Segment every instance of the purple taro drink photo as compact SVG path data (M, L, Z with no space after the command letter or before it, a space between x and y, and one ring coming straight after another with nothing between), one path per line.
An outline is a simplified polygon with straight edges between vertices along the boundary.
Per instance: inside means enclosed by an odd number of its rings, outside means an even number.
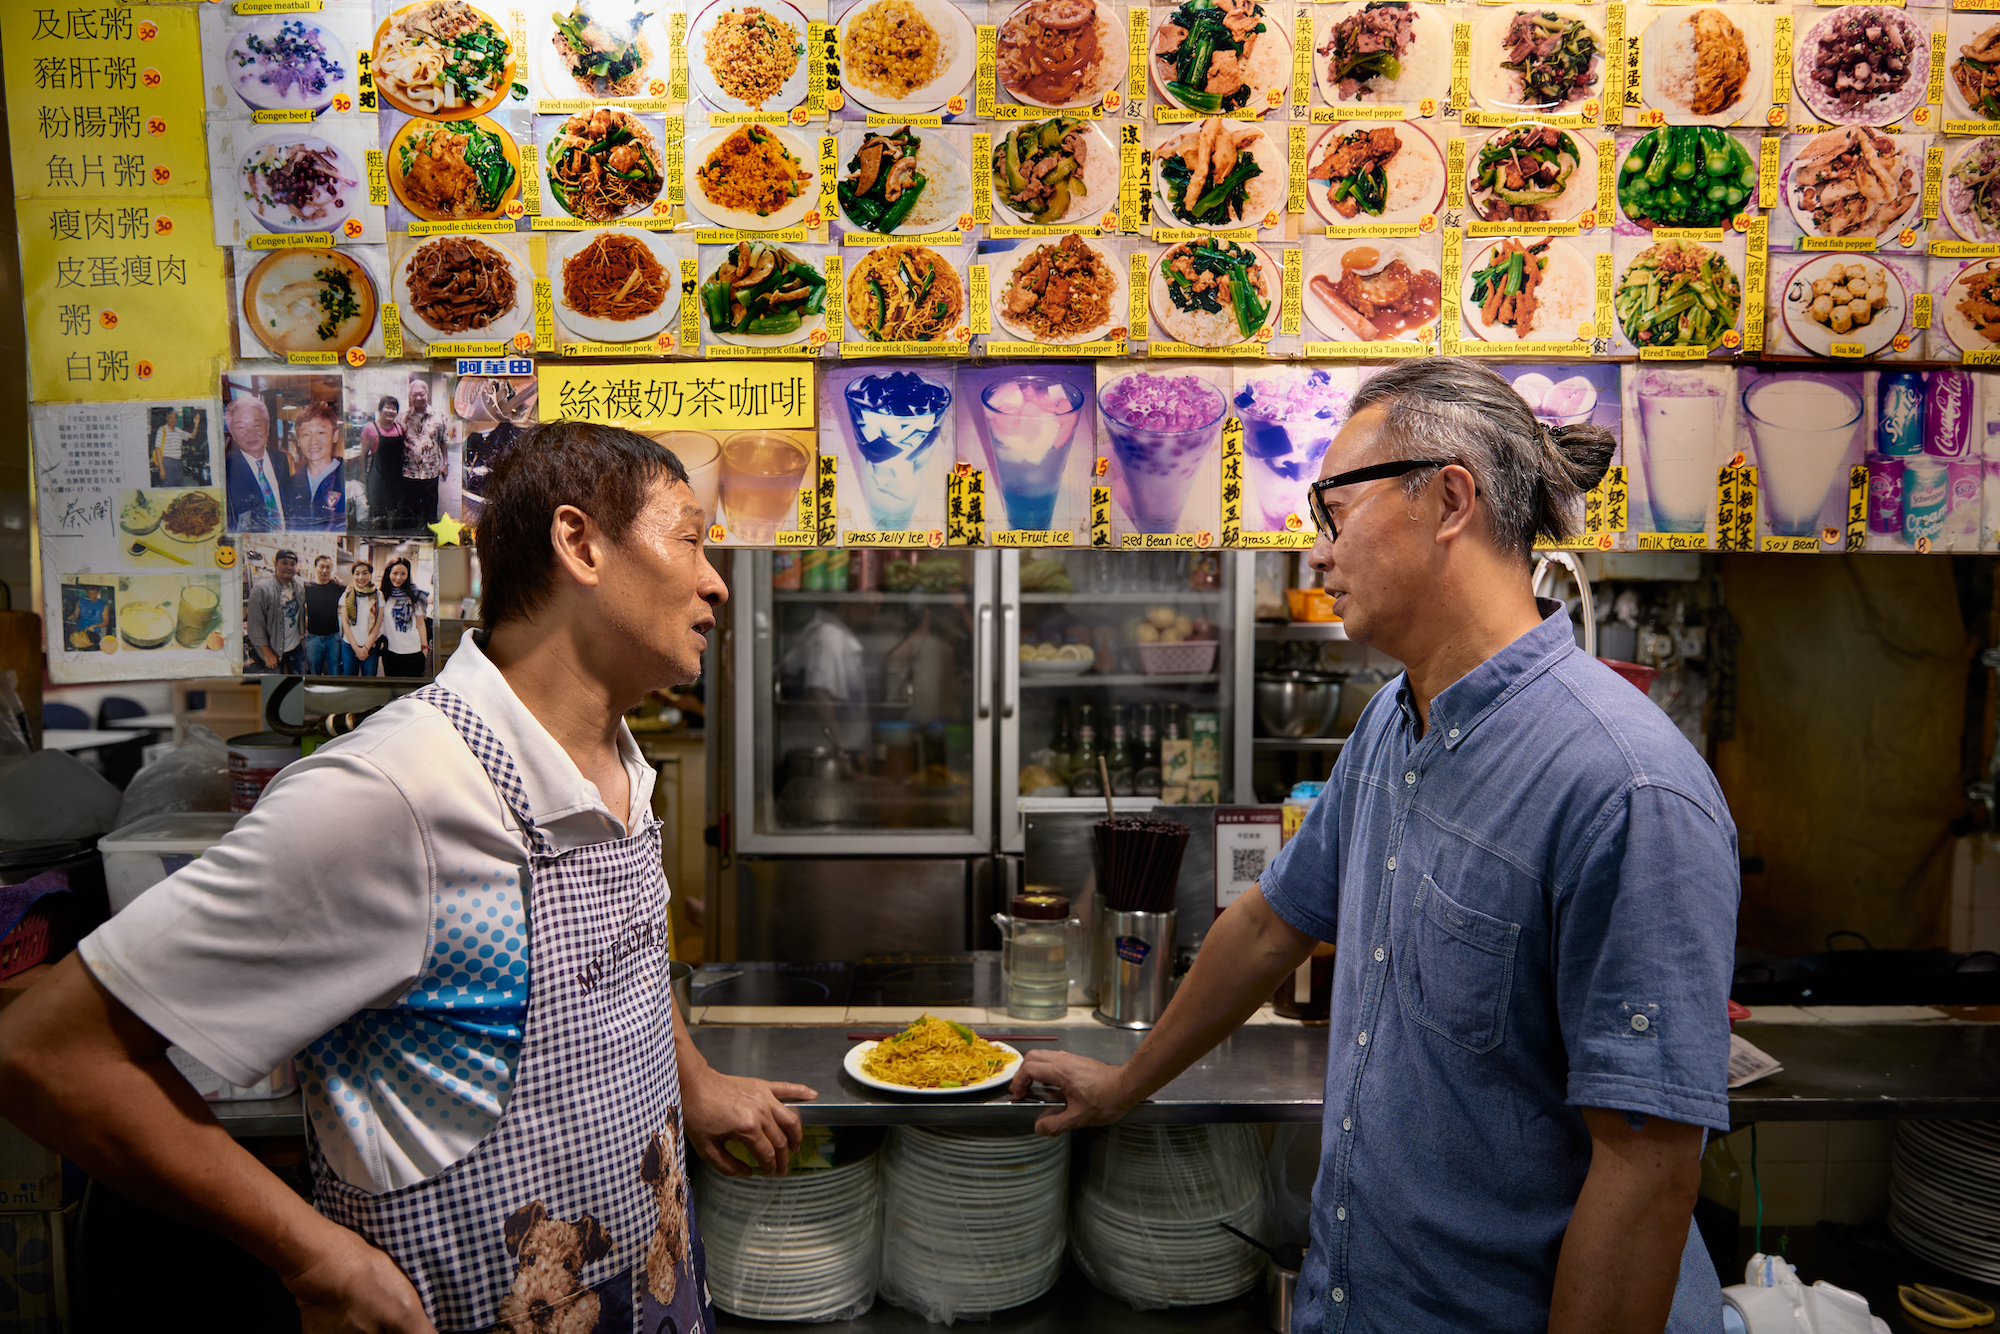
M1130 516L1140 533L1175 533L1195 475L1219 443L1221 422L1226 408L1225 394L1207 381L1193 375L1136 373L1117 380L1100 396L1106 427L1125 489Z
M1045 531L1049 529L1072 444L1087 399L1084 391L1074 382L1042 375L1024 374L991 382L979 395L989 437L991 461L1005 505L1007 529Z
M1346 419L1351 395L1347 389L1335 385L1325 370L1279 372L1252 379L1235 394L1234 402L1244 427L1245 485L1243 528L1272 533L1289 529L1288 519L1306 514L1306 487L1317 475L1325 449Z
M859 376L845 386L844 399L853 429L863 489L876 530L906 531L923 487L922 482L953 399L949 388L912 371Z

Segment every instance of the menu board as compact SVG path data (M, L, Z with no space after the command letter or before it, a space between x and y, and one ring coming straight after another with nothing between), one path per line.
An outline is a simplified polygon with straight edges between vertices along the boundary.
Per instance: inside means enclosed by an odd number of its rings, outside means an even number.
M39 456L69 459L88 405L142 413L203 407L224 526L205 561L254 533L326 536L339 578L365 544L433 541L476 523L492 464L539 420L590 419L644 430L684 459L718 544L1290 548L1313 540L1303 492L1358 387L1384 363L1443 354L1486 358L1551 426L1590 420L1617 430L1621 451L1564 546L1781 552L1989 549L1987 424L2000 410L2000 26L1988 0L1864 4L1178 0L770 0L226 0L205 4L15 6L1 16ZM42 472L52 578L130 578L131 548L83 546L72 506L122 515L151 445L126 443L115 473ZM199 648L241 662L239 599L225 597Z

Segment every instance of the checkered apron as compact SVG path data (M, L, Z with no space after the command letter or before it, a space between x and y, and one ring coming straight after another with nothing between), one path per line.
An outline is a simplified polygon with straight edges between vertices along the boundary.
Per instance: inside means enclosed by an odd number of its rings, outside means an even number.
M389 1253L411 1280L439 1331L501 1330L509 1334L713 1334L703 1254L688 1196L668 971L667 893L657 821L626 838L558 852L532 819L515 766L502 744L458 696L434 684L415 693L447 715L523 829L528 851L532 956L526 1024L512 1094L495 1128L467 1157L429 1180L374 1196L338 1179L313 1141L317 1209Z

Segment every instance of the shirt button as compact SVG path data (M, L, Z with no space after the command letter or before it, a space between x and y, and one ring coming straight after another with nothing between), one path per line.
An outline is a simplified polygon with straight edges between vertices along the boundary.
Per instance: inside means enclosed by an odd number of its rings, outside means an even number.
M1395 856L1390 856L1385 863L1388 870L1393 871L1397 868L1397 860Z
M1406 785L1414 785L1416 778L1414 771L1410 771L1405 773L1405 779Z
M1456 739L1460 734L1460 730L1455 727L1450 729L1447 734L1449 738Z
M1342 1128L1344 1132L1351 1131L1352 1125L1351 1117L1343 1117L1342 1122Z
M1338 1221L1345 1221L1347 1217L1347 1212L1343 1205L1336 1208L1336 1216Z
M1377 947L1374 951L1374 958L1376 962L1383 962L1385 958L1385 952L1381 947Z
M1368 1042L1368 1037L1367 1032L1363 1031L1358 1034L1358 1045L1365 1047Z
M1646 1032L1650 1026L1650 1022L1647 1016L1642 1013L1631 1016L1630 1026L1636 1032Z
M1332 1299L1336 1304L1344 1302L1344 1290L1339 1287L1334 1287L1331 1292Z

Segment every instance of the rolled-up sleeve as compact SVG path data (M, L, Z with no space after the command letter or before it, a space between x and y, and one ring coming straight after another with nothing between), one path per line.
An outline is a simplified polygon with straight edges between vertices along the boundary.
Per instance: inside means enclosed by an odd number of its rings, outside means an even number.
M1734 830L1726 815L1714 815L1702 802L1669 787L1643 782L1632 787L1619 808L1609 809L1583 854L1572 887L1557 904L1557 1008L1569 1061L1567 1103L1648 1114L1726 1132L1730 1125L1727 1095L1728 1034L1727 1007L1741 881Z

